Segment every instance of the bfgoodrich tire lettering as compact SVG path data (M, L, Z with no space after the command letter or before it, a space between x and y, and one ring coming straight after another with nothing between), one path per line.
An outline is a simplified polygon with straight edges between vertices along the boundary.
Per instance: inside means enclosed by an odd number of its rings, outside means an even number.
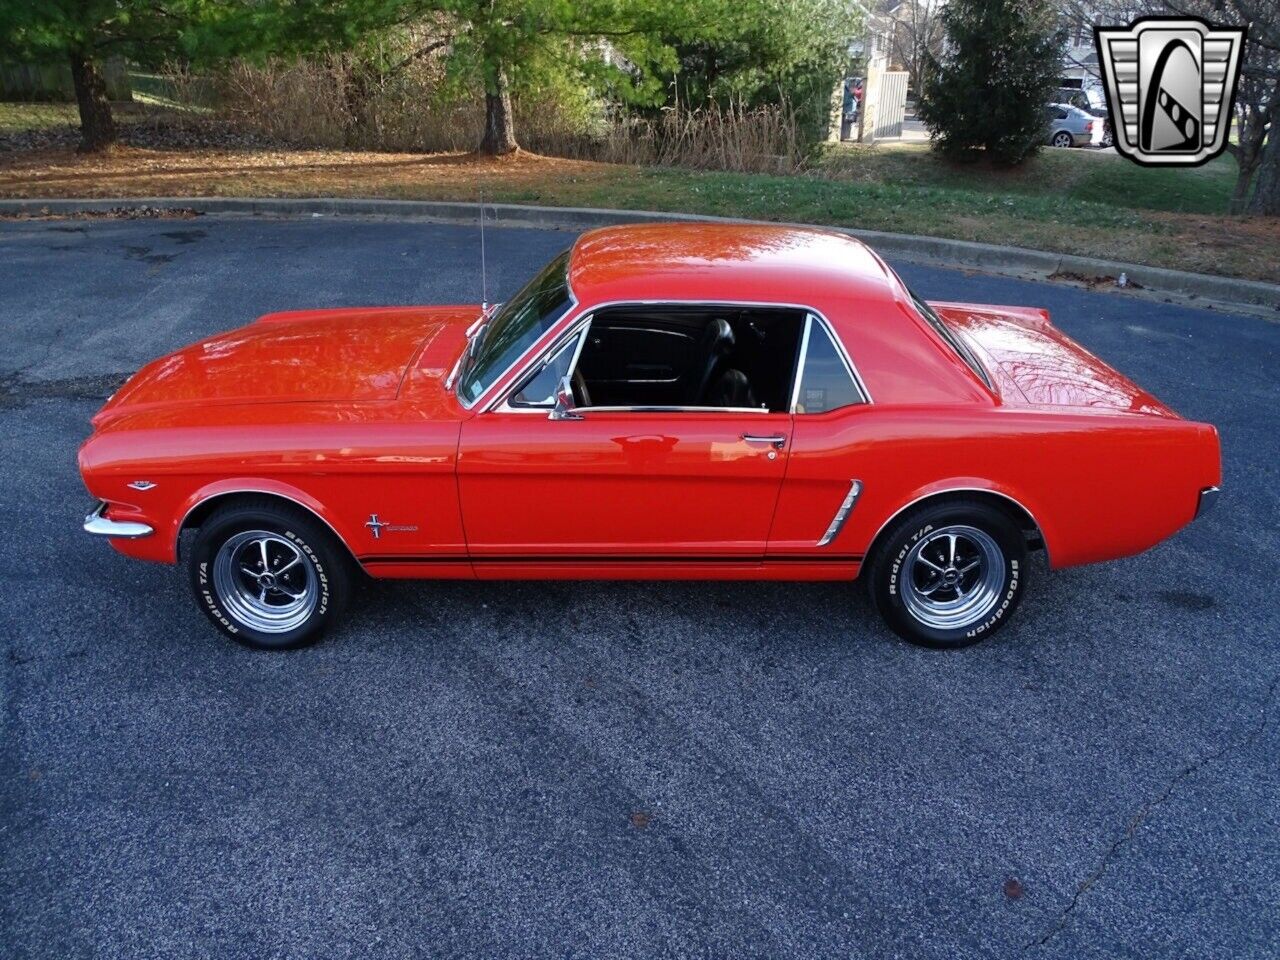
M197 604L218 628L239 642L259 649L290 649L316 642L336 617L351 589L352 560L328 529L300 509L266 498L241 500L212 514L199 530L189 557L189 574Z
M936 648L959 648L982 640L1007 623L1021 599L1027 584L1027 549L1024 534L1005 512L982 501L965 499L926 504L909 512L881 537L868 566L868 586L874 603L887 624L900 636L915 644Z

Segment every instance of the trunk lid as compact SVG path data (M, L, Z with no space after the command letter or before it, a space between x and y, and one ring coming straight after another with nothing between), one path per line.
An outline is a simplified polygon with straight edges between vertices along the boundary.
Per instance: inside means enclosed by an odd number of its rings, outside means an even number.
M1051 325L1048 312L1038 308L931 302L931 306L957 335L963 337L984 362L1004 403L1009 405L1096 408L1176 419L1177 414L1150 394Z

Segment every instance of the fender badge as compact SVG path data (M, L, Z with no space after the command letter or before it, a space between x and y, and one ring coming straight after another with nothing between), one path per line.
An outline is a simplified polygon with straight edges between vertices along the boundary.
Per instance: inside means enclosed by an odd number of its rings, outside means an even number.
M418 530L417 525L399 525L381 521L376 513L373 513L364 525L370 529L373 535L374 539L380 539L381 534L384 529L391 532L414 532Z
M127 484L127 486L133 489L141 491L149 490L155 487L157 483L147 480L137 480Z

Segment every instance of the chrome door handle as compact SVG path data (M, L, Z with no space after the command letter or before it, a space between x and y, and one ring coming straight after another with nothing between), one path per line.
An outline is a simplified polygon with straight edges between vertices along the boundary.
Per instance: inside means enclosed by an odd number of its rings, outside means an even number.
M786 435L777 435L763 436L747 434L742 434L741 438L744 442L751 443L760 443L769 444L777 449L781 449L786 441Z

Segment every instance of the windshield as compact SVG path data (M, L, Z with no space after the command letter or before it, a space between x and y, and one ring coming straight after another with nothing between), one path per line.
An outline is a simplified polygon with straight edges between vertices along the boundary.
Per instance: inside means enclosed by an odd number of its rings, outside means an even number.
M459 382L458 395L464 406L470 406L545 333L566 313L570 305L567 276L568 250L552 261L517 294L503 305L494 316L475 336L480 338Z

